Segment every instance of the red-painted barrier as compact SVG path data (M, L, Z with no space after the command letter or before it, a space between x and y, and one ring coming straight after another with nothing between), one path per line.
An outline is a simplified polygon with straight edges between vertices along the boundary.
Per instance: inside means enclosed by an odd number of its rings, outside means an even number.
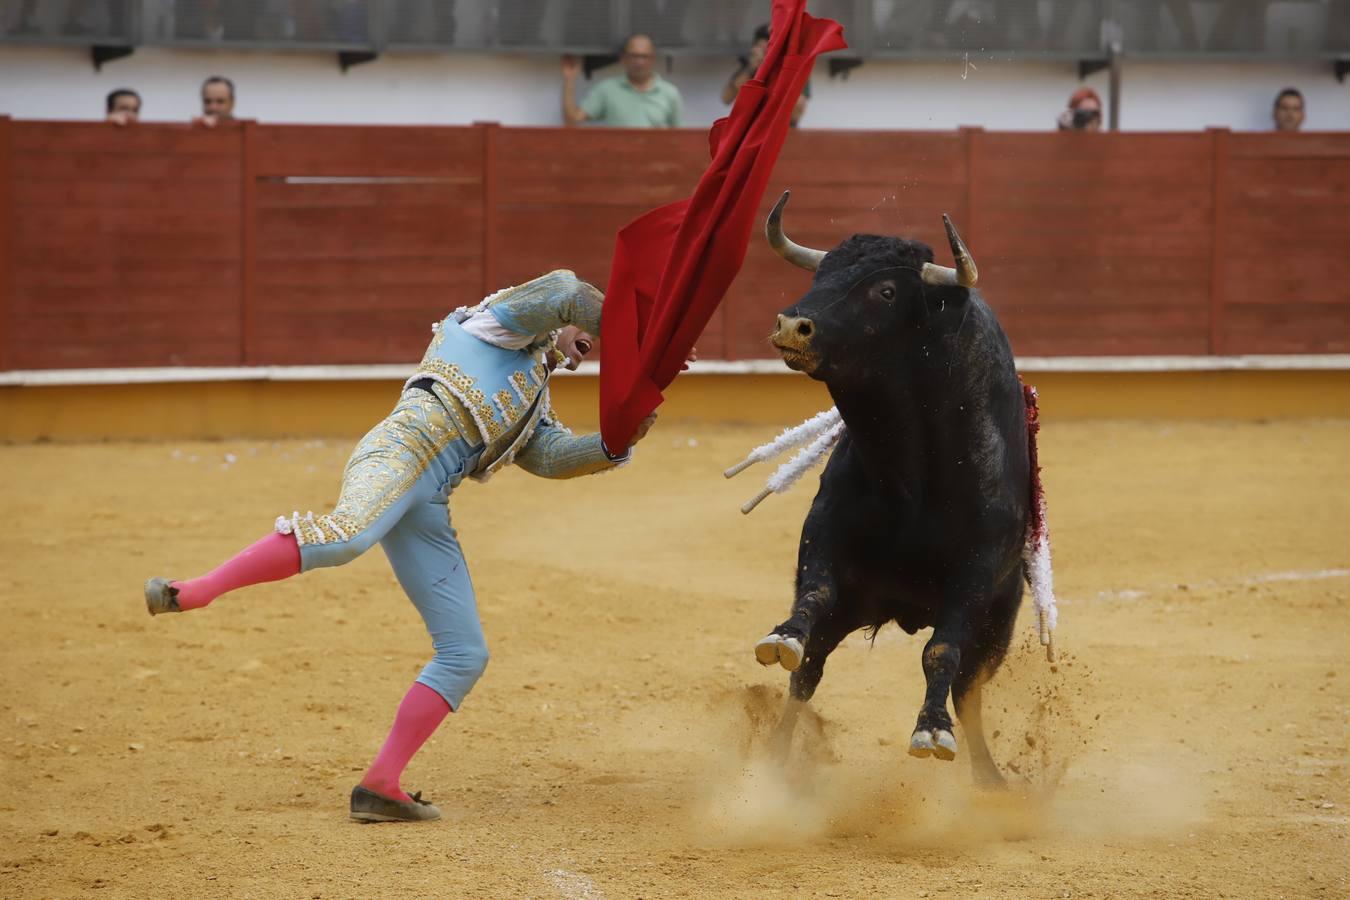
M471 127L241 126L213 131L176 125L27 122L0 118L0 368L407 362L421 354L432 320L497 288L561 266L603 286L617 228L642 211L689 194L707 158L703 132ZM977 259L985 298L997 309L1018 353L1026 355L1350 352L1350 134L1016 134L970 130L955 132L796 132L785 147L764 211L783 187L794 191L787 227L796 241L826 248L857 231L899 234L928 241L946 262L939 214L951 212ZM771 357L765 338L776 312L804 290L808 279L756 242L726 302L699 344L703 359Z

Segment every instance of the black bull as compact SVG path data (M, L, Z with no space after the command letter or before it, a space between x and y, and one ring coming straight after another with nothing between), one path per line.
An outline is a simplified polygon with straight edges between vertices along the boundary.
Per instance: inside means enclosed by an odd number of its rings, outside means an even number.
M1023 591L1023 552L1032 497L1025 400L1007 339L991 309L972 288L977 276L974 263L949 220L946 227L958 268L935 266L931 248L917 241L857 234L827 253L798 246L782 235L783 194L765 228L775 249L791 262L816 272L809 292L781 313L772 341L789 366L825 383L847 427L822 474L820 486L802 529L792 614L756 646L756 656L765 666L778 662L791 671L790 696L778 737L789 741L797 714L816 691L828 656L846 636L858 629L876 630L892 620L908 633L934 628L921 658L927 686L908 752L951 760L958 750L946 701L950 693L964 732L977 782L1002 783L985 741L981 720L981 688L1005 658Z

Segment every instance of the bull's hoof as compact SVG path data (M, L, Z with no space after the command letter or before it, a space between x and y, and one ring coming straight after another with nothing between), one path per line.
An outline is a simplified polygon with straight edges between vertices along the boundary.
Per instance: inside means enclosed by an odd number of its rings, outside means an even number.
M797 638L773 633L763 638L755 645L755 656L760 665L771 666L776 662L788 671L796 671L800 666L804 657L803 643Z
M955 759L957 748L957 744L953 734L949 731L942 729L931 731L919 729L912 734L908 753L912 756L919 758L935 757L944 761L951 761Z

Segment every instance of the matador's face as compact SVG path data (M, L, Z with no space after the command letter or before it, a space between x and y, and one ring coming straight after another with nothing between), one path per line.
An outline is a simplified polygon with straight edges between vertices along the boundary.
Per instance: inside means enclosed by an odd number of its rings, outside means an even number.
M566 356L565 368L575 370L593 347L594 339L590 334L575 326L566 326L559 332L556 342L557 349Z

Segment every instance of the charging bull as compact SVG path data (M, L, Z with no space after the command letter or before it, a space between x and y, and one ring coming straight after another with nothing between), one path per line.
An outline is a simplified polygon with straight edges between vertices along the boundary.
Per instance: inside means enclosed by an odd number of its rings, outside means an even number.
M789 701L777 736L790 742L796 717L819 685L827 657L848 634L895 622L908 633L933 628L921 658L927 685L908 749L913 756L954 760L958 748L947 703L950 694L962 726L977 782L1003 783L986 743L981 722L981 688L1005 657L1023 591L1024 553L1034 501L1026 403L1007 338L991 310L976 292L977 266L949 219L943 216L956 267L935 266L932 248L913 240L857 234L827 252L799 246L784 235L781 222L786 192L765 224L770 243L785 260L816 273L808 293L778 315L772 342L788 366L826 384L846 428L830 457L801 534L792 614L754 647L761 664L780 664L791 672Z

